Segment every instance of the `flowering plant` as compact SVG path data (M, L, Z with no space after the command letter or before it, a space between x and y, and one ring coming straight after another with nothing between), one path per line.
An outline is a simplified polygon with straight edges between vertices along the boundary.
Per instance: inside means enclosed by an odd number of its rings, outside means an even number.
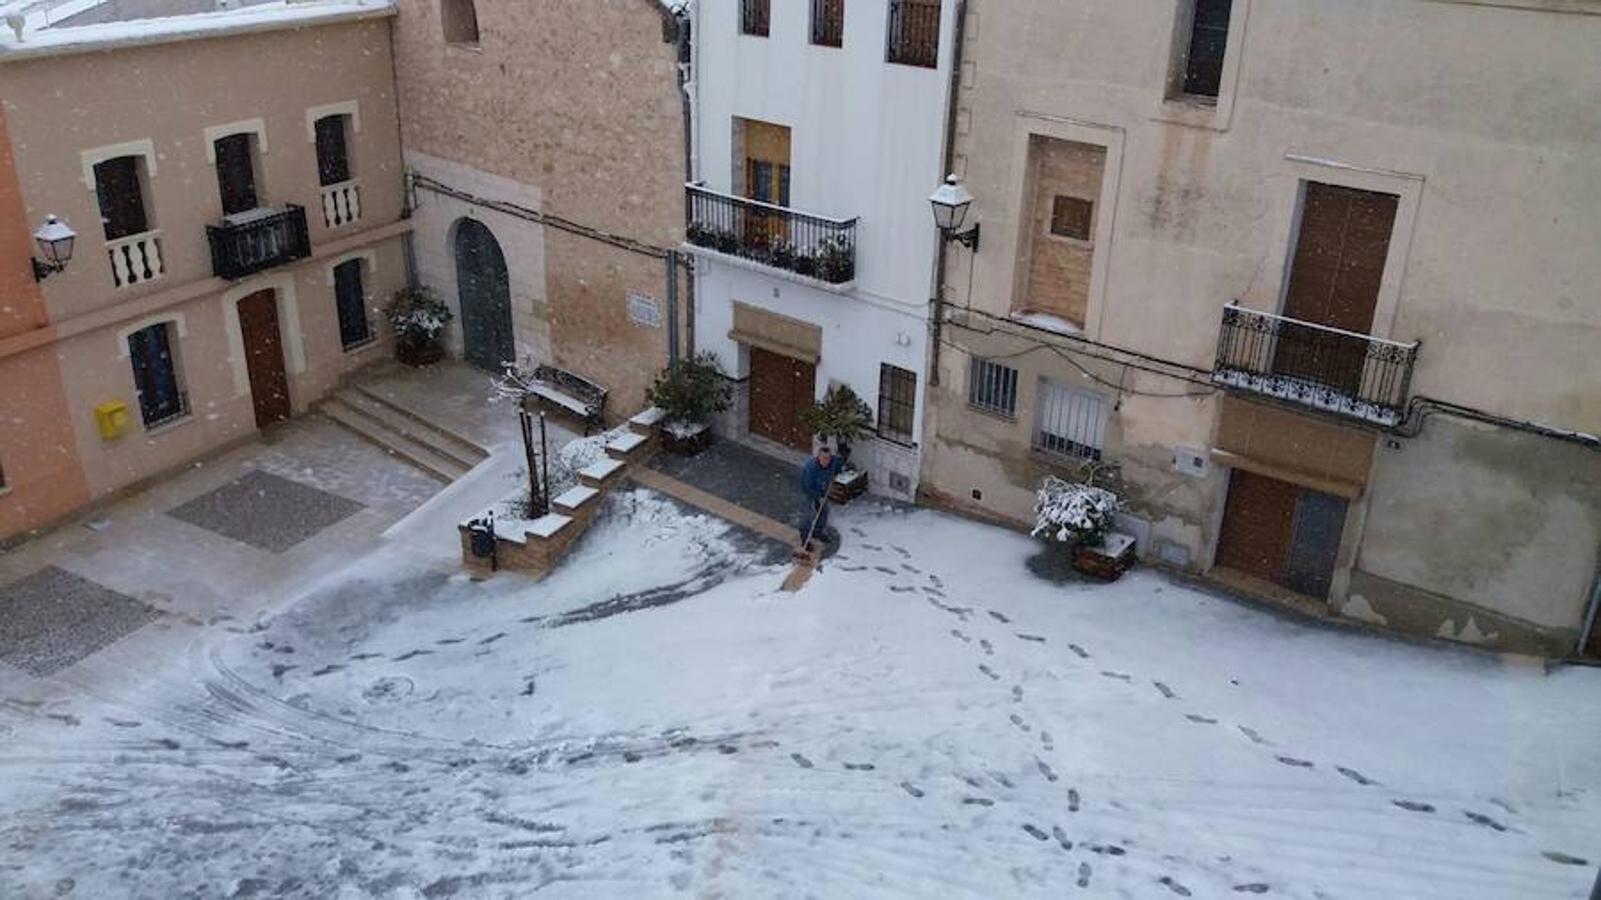
M1077 542L1089 547L1100 547L1112 527L1114 515L1122 507L1119 498L1110 491L1093 485L1070 482L1056 476L1048 476L1038 492L1035 506L1036 524L1031 534L1062 542Z

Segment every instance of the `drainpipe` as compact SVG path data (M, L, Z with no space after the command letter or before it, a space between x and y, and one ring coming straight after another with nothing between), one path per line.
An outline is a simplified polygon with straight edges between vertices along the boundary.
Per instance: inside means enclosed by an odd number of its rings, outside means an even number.
M679 308L678 286L679 253L670 249L666 254L665 262L667 283L666 295L668 331L668 366L676 368L679 359L678 306Z
M943 164L939 179L952 172L954 164L956 132L965 30L966 0L958 0L955 9L956 20L954 25L952 63L950 79ZM938 245L933 302L933 320L931 324L931 360L928 383L932 387L940 386L940 358L943 335L944 304L943 297L945 287L948 242L942 233L938 239Z
M685 183L694 181L698 165L695 136L696 118L696 92L698 80L694 74L698 56L695 52L693 14L698 13L698 4L690 4L677 14L679 50L678 78L682 109L683 141L685 164ZM696 351L695 319L696 293L695 260L686 256L682 261L687 278L684 301L685 339L688 355L693 356ZM674 319L673 348L678 344L677 323ZM673 282L676 289L677 267L673 271ZM669 254L669 260L675 258L678 254Z
M1594 581L1584 623L1580 633L1578 644L1575 651L1576 656L1583 657L1591 639L1595 634L1598 616L1601 612L1601 561L1598 561L1596 577ZM1601 874L1598 874L1597 888L1601 891ZM1592 894L1592 900L1601 900L1601 894Z

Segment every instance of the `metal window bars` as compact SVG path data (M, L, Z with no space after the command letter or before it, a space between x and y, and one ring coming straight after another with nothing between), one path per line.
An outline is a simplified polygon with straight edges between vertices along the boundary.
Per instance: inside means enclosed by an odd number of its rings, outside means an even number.
M1075 460L1101 460L1106 428L1110 413L1110 405L1104 396L1074 389L1042 377L1040 383L1037 404L1038 413L1034 439L1034 449L1053 455Z
M1017 401L1018 370L983 358L974 358L970 361L968 403L975 408L1008 417L1015 417Z
M941 6L937 0L890 0L886 58L887 62L931 68L937 67L940 32Z

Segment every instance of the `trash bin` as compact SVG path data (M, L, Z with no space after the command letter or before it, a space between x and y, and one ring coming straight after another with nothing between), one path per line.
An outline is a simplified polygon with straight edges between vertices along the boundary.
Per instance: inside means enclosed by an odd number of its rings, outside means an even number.
M496 537L492 518L481 518L469 521L467 526L470 534L470 549L473 556L479 559L490 559L492 571L495 567Z

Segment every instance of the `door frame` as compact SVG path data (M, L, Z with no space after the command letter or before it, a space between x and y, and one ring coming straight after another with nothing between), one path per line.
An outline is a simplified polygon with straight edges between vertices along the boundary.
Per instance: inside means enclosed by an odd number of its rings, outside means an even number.
M306 370L306 359L294 279L290 274L278 273L249 279L224 292L220 299L228 346L228 361L233 374L234 400L248 396L250 391L247 363L242 331L237 315L237 302L264 289L273 289L277 306L280 334L284 347L286 373L293 391L296 378Z
M467 320L468 319L460 245L464 228L470 225L482 229L492 243L500 262L500 274L505 286L505 301L504 320L510 345L511 361L516 362L518 343L515 315L515 306L511 292L510 263L505 252L505 246L496 233L486 222L472 216L463 216L454 221L447 232L447 248L454 284L456 310L459 317L462 340L462 359L473 365L469 351L472 342Z

